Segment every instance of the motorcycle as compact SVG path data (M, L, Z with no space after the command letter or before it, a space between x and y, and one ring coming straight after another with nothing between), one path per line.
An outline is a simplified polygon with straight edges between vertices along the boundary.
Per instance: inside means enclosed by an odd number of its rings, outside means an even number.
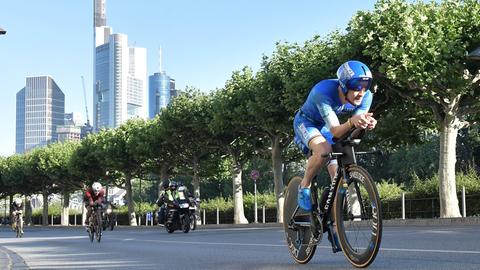
M172 233L176 230L181 230L185 233L188 233L190 230L190 219L189 210L190 204L188 199L183 200L175 200L171 202L166 202L166 210L165 227L168 233Z
M189 210L190 224L190 228L192 231L196 229L196 227L197 223L201 223L201 219L199 215L197 214L199 210L200 200L200 199L192 197L189 197L189 203L190 201Z
M103 230L106 230L106 228L110 228L111 232L113 230L116 224L117 220L117 216L115 212L114 211L115 206L116 208L116 204L113 204L109 202L107 202L103 214L103 222L102 227L103 225Z

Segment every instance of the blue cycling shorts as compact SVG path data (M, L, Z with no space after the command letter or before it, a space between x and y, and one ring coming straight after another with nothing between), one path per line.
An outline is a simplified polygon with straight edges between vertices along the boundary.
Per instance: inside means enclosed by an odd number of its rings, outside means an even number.
M308 144L311 139L318 136L321 136L325 138L327 142L331 145L335 144L333 140L333 136L330 131L325 125L324 123L315 122L310 119L308 119L302 115L300 111L295 115L293 124L294 128L295 138L294 136L294 141L297 146L306 156L309 152Z

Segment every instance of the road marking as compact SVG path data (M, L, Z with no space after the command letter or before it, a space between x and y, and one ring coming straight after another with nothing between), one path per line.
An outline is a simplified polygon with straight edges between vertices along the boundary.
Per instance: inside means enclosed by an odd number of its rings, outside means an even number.
M218 245L241 246L250 246L271 247L287 247L287 244L272 244L250 243L239 243L217 242L205 242L183 241L156 240L143 240L143 241L163 243L178 244L187 244L210 245ZM480 251L471 251L465 250L467 251L457 250L445 250L423 249L413 249L391 248L381 248L380 251L390 251L413 252L436 253L443 253L476 254L480 254ZM318 248L332 249L328 244L327 246L320 246L319 244Z
M434 253L451 253L470 254L480 254L480 251L472 251L452 250L443 250L423 249L409 249L391 248L382 248L379 250L384 251L394 251L411 252L415 252Z

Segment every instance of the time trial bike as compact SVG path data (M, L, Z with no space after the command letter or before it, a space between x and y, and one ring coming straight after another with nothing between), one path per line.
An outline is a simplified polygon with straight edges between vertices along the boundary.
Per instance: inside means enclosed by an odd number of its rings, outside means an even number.
M283 224L287 243L290 252L296 262L302 264L308 263L314 255L317 246L321 241L325 231L331 243L333 253L342 251L347 259L353 266L361 268L366 267L373 262L379 250L382 236L382 225L381 204L374 180L366 170L357 164L357 155L378 154L378 151L362 152L356 152L355 148L360 142L365 130L353 128L346 134L337 140L332 146L333 152L321 155L333 159L337 158L338 166L336 174L327 190L319 201L318 194L317 176L313 179L311 187L312 205L312 210L308 212L302 210L297 203L298 186L303 179L299 176L292 177L285 191L284 216Z

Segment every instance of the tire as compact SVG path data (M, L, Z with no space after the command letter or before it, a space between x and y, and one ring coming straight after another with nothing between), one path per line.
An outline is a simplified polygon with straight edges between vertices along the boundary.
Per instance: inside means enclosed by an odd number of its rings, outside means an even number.
M101 240L103 228L101 212L101 210L97 210L96 219L96 230L95 228L96 238L97 242L100 242Z
M285 198L283 212L283 224L287 243L290 252L296 262L300 264L305 264L309 262L314 255L317 245L310 226L308 227L297 227L301 237L298 239L297 231L295 231L289 227L290 220L297 206L297 201L298 187L303 178L296 176L290 180L284 192ZM302 214L296 217L297 222L299 217L301 219L309 218L309 215ZM298 213L303 214L300 211Z
M174 228L172 223L165 223L165 228L168 233L173 233L175 229Z
M350 181L347 188L343 179L341 179L338 187L334 204L334 216L336 229L341 248L349 262L354 266L360 268L366 267L373 262L380 248L382 233L382 226L381 205L380 200L376 186L372 178L366 170L356 165L351 165L347 170ZM358 200L354 199L356 193Z
M191 225L191 221L189 215L187 214L185 214L182 219L183 219L182 222L182 228L183 226L182 230L184 233L188 233L190 230Z
M112 213L112 218L111 216L109 227L110 227L110 231L113 231L114 228L116 223L116 215L115 217Z
M92 223L89 224L88 232L90 241L93 242L94 236L94 231L95 231L94 227Z
M190 230L194 231L196 228L197 222L197 218L195 214L191 214L190 217Z
M23 222L22 217L19 216L18 218L17 225L17 237L22 238L23 236Z

